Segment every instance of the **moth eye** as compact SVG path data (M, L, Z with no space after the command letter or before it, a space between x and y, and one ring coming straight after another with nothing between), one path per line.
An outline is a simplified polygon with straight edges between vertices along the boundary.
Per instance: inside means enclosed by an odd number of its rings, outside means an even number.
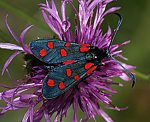
M97 56L94 57L97 58Z

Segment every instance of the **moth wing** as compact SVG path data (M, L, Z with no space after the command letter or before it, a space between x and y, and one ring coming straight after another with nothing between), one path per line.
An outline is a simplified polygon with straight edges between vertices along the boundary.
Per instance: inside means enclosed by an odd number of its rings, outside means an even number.
M52 71L51 70L43 81L43 94L44 98L49 99L55 98L60 95L67 91L70 88L81 81L83 79L92 73L97 67L92 63L85 61L87 60L83 60L79 62L75 62L71 64L65 65L63 65L59 67L54 68Z
M86 52L89 48L90 50L90 45L86 44L83 45L75 43L71 43L54 39L53 40L45 39L39 39L41 40L37 40L30 43L30 48L32 52L35 56L36 57L40 60L46 63L51 64L55 64L64 62L68 60L75 60L73 61L81 60L85 59L85 55L87 55L83 52Z

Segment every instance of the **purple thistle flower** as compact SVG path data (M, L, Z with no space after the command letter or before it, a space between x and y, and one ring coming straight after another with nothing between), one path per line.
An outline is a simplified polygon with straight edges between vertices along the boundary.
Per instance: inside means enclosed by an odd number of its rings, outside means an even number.
M23 118L22 122L38 122L44 117L47 122L50 122L50 118L56 113L54 120L56 122L60 119L60 122L66 116L68 109L72 106L74 114L73 117L72 122L77 122L77 111L79 107L86 114L84 118L80 119L81 122L84 122L92 118L95 120L95 116L98 115L102 117L105 121L110 122L114 122L103 110L101 106L102 103L106 105L108 108L113 109L118 111L126 109L124 108L119 108L113 105L111 100L112 94L116 94L118 92L111 87L114 85L123 86L123 84L113 82L111 78L115 77L119 77L126 81L130 80L121 66L112 59L109 58L102 61L106 65L99 66L100 70L94 72L91 76L86 78L79 84L74 87L69 89L68 91L56 98L48 100L44 99L42 95L42 80L44 79L48 72L42 65L36 65L32 66L31 72L26 75L25 78L16 81L17 85L16 87L7 90L0 93L0 100L5 101L7 106L0 106L1 114L3 114L10 110L14 110L22 108L28 108L28 109ZM70 42L83 43L87 43L97 47L101 49L108 48L109 45L112 38L113 32L109 26L108 30L105 34L101 29L101 25L104 20L104 17L109 14L115 12L121 8L119 7L114 7L106 10L106 5L114 0L78 0L79 6L79 10L76 9L71 0L62 0L61 7L61 18L55 4L53 0L50 3L46 0L46 4L40 4L41 11L45 21L48 25L57 35L59 39ZM24 43L24 37L26 33L32 26L30 26L23 31L19 37L16 36L9 26L6 18L6 24L9 31L15 40L18 42L19 46L14 44L6 43L0 43L0 48L11 50L15 51L9 58L4 65L2 72L2 75L6 70L9 75L8 67L11 62L17 55L21 53L33 55L29 46ZM129 41L119 44L111 45L110 50L110 54L115 57L124 58L121 53L123 51L117 49L121 46L129 43ZM68 19L66 12L66 7L68 4L71 5L75 13L74 18L75 21L74 26L74 31L71 30L71 24ZM122 63L121 63L125 68L132 71L135 67ZM4 86L2 86L8 88L10 87Z

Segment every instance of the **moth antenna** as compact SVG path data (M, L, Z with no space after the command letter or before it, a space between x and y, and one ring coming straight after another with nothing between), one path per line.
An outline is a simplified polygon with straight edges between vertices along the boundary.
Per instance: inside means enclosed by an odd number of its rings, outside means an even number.
M107 50L109 52L107 52L109 57L111 57L111 59L112 59L123 68L124 72L128 75L128 77L132 79L133 82L132 85L133 88L136 82L136 78L134 74L132 73L127 69L117 60L112 56L110 54L110 47L112 44L118 31L123 20L123 18L119 13L115 13L115 16L116 14L119 18L117 26L113 33L113 36L111 40Z
M108 51L110 48L110 47L112 44L119 29L122 23L123 19L123 18L119 13L115 13L115 16L116 14L119 18L117 26L113 33L113 36L108 47Z
M133 83L132 81L132 86L133 88L136 82L136 78L134 74L132 73L127 69L117 60L113 57L111 55L111 57L116 63L120 65L128 76L128 77L132 79Z

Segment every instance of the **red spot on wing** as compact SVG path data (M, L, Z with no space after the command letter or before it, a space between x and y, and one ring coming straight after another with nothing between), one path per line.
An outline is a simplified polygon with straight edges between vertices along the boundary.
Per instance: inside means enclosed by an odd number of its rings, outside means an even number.
M65 87L65 86L64 82L60 82L58 87L60 88L58 89L64 89Z
M80 78L80 76L79 75L75 75L74 78L75 80L79 80Z
M74 60L68 60L62 63L64 64L67 65L65 64L70 64L76 61Z
M90 44L79 44L82 46L90 46Z
M87 52L90 48L91 47L80 47L80 52Z
M69 67L67 70L66 68L66 74L69 78L72 74L72 71Z
M66 42L65 47L69 47L70 45L70 43L68 42Z
M89 69L89 70L85 73L89 75L90 74L97 68L97 66L93 66L93 67Z
M86 69L92 68L90 67L94 65L94 63L88 62L90 63L86 63L84 67Z
M46 50L45 49L41 49L39 52L39 55L43 57L46 55Z
M54 87L54 80L50 79L49 79L47 83L48 86L50 87Z
M67 51L65 49L61 49L60 52L61 56L64 56L62 57L67 56Z
M48 46L47 44L48 48L52 48L50 49L54 48L54 43L52 42L48 42Z

